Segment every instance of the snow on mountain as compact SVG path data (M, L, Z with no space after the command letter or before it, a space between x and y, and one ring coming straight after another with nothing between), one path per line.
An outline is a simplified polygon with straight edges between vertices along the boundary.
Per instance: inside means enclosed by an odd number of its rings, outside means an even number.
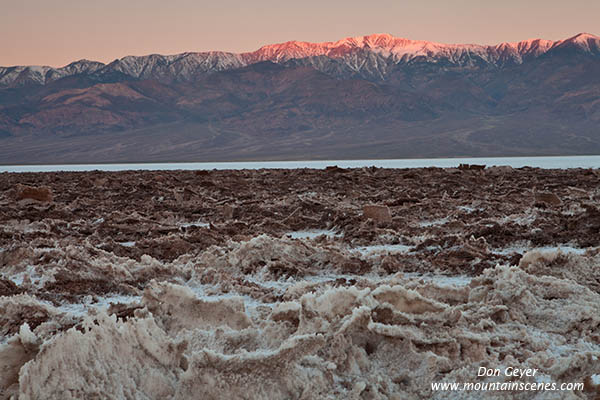
M280 62L307 57L324 56L332 58L345 58L350 54L366 50L386 58L390 58L397 64L417 61L435 62L444 61L461 66L472 65L478 60L492 65L504 64L510 61L519 64L528 58L537 57L562 43L575 43L584 50L592 51L599 46L600 38L589 34L580 34L572 38L555 42L549 40L535 39L512 43L503 43L493 46L488 46L473 44L447 44L425 41L412 40L394 37L388 34L376 34L367 36L346 38L335 42L314 43L293 41L284 43L265 46L254 52L241 55L249 62L266 61Z
M367 36L346 38L335 42L314 43L294 41L264 46L254 52L242 54L242 58L249 63L262 61L283 62L293 59L320 56L326 56L332 58L342 58L353 52L364 50L386 57L392 58L396 63L407 62L419 58L425 58L432 61L442 59L458 64L467 58L479 58L489 63L495 63L499 60L511 57L518 63L522 62L524 58L532 56L536 57L563 43L575 43L583 49L593 49L600 41L600 37L587 34L580 34L572 38L555 42L549 40L535 39L512 43L503 43L493 46L488 46L473 44L445 44L433 42L404 39L394 37L388 34L375 34Z
M552 46L554 42L548 40L538 39L525 40L527 41L507 43L502 43L498 45L488 47L487 49L494 59L496 64L503 65L512 62L519 64L528 59L537 57L547 52Z
M457 60L466 52L477 53L484 56L486 52L484 46L470 45L447 45L424 41L417 41L394 37L388 34L375 34L369 36L346 38L336 42L312 43L295 41L265 46L254 52L243 54L244 58L250 62L264 61L283 62L292 59L319 56L326 56L332 58L342 58L358 51L365 50L387 58L391 57L396 62L406 62L419 57L428 57L433 59L444 57Z
M52 67L40 66L16 66L14 67L0 67L0 85L4 86L8 86L12 84L16 85L20 85L21 82L25 83L32 82L32 83L45 84L46 82L45 76L48 71L52 70Z
M46 66L28 66L0 67L0 87L5 86L20 86L33 83L44 85L49 82L65 77L80 74L90 74L95 72L105 66L105 64L98 62L86 60L79 60L60 68L54 68Z
M117 72L139 79L155 79L171 81L176 80L190 80L202 73L213 72L231 69L239 68L247 65L239 54L220 52L205 52L203 53L191 52L181 54L164 56L156 54L138 57L134 56L129 56L118 59L105 66L99 73L101 75Z
M558 41L553 44L552 49L575 49L587 53L595 54L596 55L600 55L600 37L596 36L586 33L582 33L564 40Z
M572 49L600 56L600 37L585 33L570 38L554 42L548 40L534 39L513 43L506 43L490 46L471 44L447 44L398 38L388 34L377 34L347 38L334 42L315 43L294 41L264 46L253 52L239 54L223 52L191 52L174 55L127 56L107 64L85 60L78 61L61 68L53 68L45 66L30 66L0 67L0 87L18 86L30 84L45 84L67 76L79 74L94 74L100 77L116 73L138 79L154 79L170 81L190 81L202 74L238 68L262 61L280 63L293 62L310 66L327 73L342 71L364 75L383 80L391 66L418 63L440 64L458 67L500 67L512 64L520 64L530 59L534 59L553 50Z

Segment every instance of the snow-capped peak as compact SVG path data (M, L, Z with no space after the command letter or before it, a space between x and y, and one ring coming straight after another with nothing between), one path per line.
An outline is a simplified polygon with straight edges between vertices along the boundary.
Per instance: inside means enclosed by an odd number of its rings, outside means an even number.
M587 33L581 33L574 36L564 40L558 41L553 44L552 48L576 48L582 51L589 53L600 54L600 37Z
M570 39L556 42L542 39L533 39L517 42L503 43L492 46L488 46L473 44L446 44L435 42L409 39L396 37L386 33L363 36L349 37L333 42L325 42L317 43L294 41L264 46L254 52L241 54L248 63L267 60L275 62L284 62L291 59L295 59L318 56L326 56L334 58L342 58L359 50L364 50L372 52L384 57L391 57L395 62L408 61L417 58L425 58L433 60L443 58L457 63L461 60L475 57L490 63L500 62L505 63L511 61L519 64L527 57L536 57L546 52L560 43L571 41L585 45L589 42L599 40L595 36L588 34L580 34Z
M571 38L567 39L567 41L571 41L575 42L580 43L586 42L590 40L600 40L600 37L587 33L581 33L577 35L576 35Z
M521 63L556 49L573 48L596 56L600 55L600 37L584 33L559 41L532 39L489 46L473 44L446 44L428 41L406 39L384 33L362 36L348 37L337 41L316 43L300 41L292 41L264 46L252 52L238 54L215 51L199 53L189 52L173 55L127 56L107 64L82 59L61 68L33 66L0 67L0 87L30 84L44 84L68 76L79 74L122 74L138 79L182 80L187 81L192 80L202 74L238 68L262 61L282 63L295 59L322 71L327 71L327 62L323 57L336 60L353 73L366 73L379 79L384 79L388 66L393 64L428 63L439 63L461 67L470 67L491 65L495 67Z

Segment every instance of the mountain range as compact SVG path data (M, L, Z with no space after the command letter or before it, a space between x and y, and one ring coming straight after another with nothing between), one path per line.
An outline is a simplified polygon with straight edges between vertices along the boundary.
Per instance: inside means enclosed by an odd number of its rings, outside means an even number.
M473 45L451 45L398 38L385 34L348 38L336 42L312 43L295 41L266 46L249 53L204 52L169 55L127 56L107 64L83 59L61 68L41 66L0 67L0 164L27 163L253 160L264 159L311 159L600 154L600 37L584 33L564 40L552 41L537 39L491 46Z

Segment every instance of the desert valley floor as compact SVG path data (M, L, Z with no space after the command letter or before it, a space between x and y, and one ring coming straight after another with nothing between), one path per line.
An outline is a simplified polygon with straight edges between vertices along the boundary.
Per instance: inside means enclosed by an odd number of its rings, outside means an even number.
M332 166L324 170L165 171L0 173L0 399L78 398L197 399L468 399L491 398L538 399L597 399L600 391L600 171L589 169L558 170L500 167L400 169L343 169ZM478 367L538 369L537 376L517 378L521 382L584 382L583 391L432 391L432 382L488 382L516 380L508 377L477 377Z

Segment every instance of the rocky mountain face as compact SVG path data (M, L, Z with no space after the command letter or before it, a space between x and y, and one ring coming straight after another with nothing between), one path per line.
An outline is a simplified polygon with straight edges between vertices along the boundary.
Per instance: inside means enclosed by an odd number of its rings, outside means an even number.
M539 39L493 46L451 45L403 39L387 35L373 35L323 43L290 42L262 47L255 52L238 54L220 52L190 53L168 56L123 57L108 64L83 60L58 68L32 66L0 68L0 163L190 160L402 157L580 154L600 153L600 37L581 33L569 39L554 42Z

